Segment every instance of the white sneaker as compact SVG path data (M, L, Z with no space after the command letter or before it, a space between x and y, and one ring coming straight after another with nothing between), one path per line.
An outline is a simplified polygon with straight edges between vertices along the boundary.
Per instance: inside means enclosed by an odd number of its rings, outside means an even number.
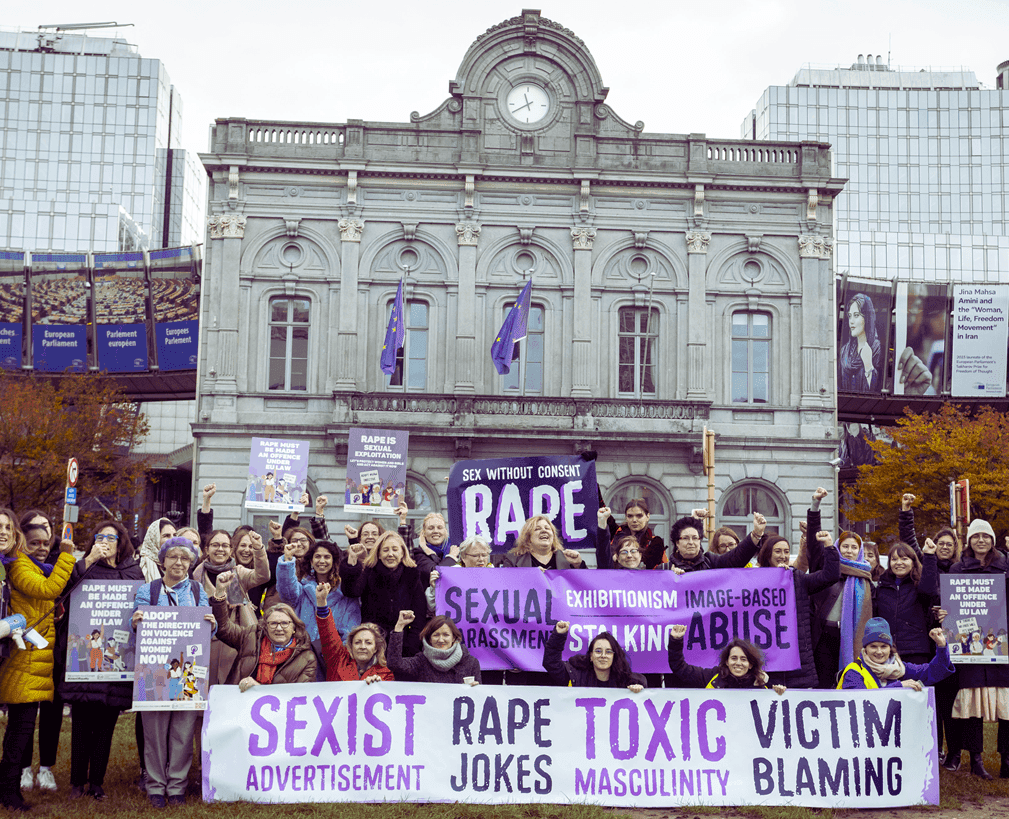
M22 790L34 789L35 783L31 766L23 768L20 782L20 786Z
M37 784L39 788L46 790L53 791L57 790L57 785L55 781L54 776L50 768L46 767L40 767L37 778Z

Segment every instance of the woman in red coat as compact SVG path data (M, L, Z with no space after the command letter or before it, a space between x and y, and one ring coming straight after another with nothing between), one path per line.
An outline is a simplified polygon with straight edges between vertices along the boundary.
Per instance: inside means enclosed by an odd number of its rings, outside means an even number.
M326 681L348 681L363 680L368 684L382 680L392 681L394 676L387 666L385 653L386 643L379 627L371 623L362 623L351 630L348 635L349 648L344 645L328 608L328 595L331 589L328 583L317 584L316 592L317 610L316 615L326 666Z

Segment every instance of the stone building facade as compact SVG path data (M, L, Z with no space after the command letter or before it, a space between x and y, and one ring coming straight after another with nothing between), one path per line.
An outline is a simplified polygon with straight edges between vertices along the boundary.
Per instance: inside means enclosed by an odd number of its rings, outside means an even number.
M270 122L240 118L216 120L210 151L201 156L210 178L193 489L215 480L218 522L264 524L241 509L251 435L311 440L310 487L331 496L330 531L341 526L348 428L361 425L410 431L410 496L416 514L446 510L446 476L456 459L597 452L600 487L611 506L643 493L652 502L652 527L668 538L668 524L706 499L700 447L705 424L717 433L716 495L720 520L741 525L755 506L779 529L796 535L812 489L834 480L828 461L835 446L832 204L844 181L832 178L827 144L714 140L702 135L654 134L620 118L606 103L607 90L586 45L569 30L529 10L486 31L469 47L442 106L404 122ZM490 360L490 344L528 275L533 279L529 339L510 375L499 377ZM390 309L401 275L408 319L403 385L393 386L378 365Z

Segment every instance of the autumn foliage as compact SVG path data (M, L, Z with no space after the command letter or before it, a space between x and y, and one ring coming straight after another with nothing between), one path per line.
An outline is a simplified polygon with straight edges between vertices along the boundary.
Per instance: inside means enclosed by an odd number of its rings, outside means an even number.
M997 534L1009 533L1009 419L1009 414L996 412L989 407L980 407L972 415L952 404L945 404L939 412L917 414L909 412L887 431L893 442L879 440L871 442L878 464L858 467L859 472L846 513L850 519L860 521L877 519L876 541L888 546L898 540L898 517L901 495L907 491L917 496L914 512L919 541L923 543L925 534L933 536L940 527L949 525L949 483L966 477L970 482L971 515L989 521Z
M143 486L148 467L145 459L130 454L131 448L143 440L149 428L144 415L105 376L94 374L69 375L54 379L0 372L0 506L8 506L18 513L39 507L61 522L67 462L70 457L76 457L79 465L78 502L84 509L94 507L93 519L107 515L93 499L98 498L113 512L130 508L132 498ZM82 513L81 520L87 527L87 516Z

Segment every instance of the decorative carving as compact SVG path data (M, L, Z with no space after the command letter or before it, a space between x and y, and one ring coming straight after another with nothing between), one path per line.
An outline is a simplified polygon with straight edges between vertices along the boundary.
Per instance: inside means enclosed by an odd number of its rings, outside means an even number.
M694 209L694 218L703 218L704 213L703 208L704 200L705 196L703 184L698 184L695 186Z
M814 222L817 220L817 209L819 201L818 193L816 189L810 189L808 195L806 220Z
M816 234L805 234L798 237L799 249L799 254L800 258L811 258L830 259L833 251L833 240Z
M589 213L589 202L591 186L591 181L587 179L582 179L580 189L579 209L581 213Z
M455 229L457 234L458 246L468 246L477 247L481 230L481 226L474 222L461 222L456 224Z
M239 170L238 166L230 166L228 178L229 199L238 199L239 193Z
M582 226L571 227L571 233L574 250L592 250L593 242L597 232L594 227Z
M348 172L347 185L347 205L357 205L357 198L358 176L356 170L351 170Z
M293 219L284 219L287 235L292 238L298 237L299 233L300 218Z
M688 231L686 235L687 250L688 254L706 254L711 237L709 233L701 231Z
M407 241L413 241L415 240L418 227L418 223L402 223L403 233L403 238Z
M828 260L832 258L834 242L832 238L826 237L823 239L822 258Z
M519 227L518 229L520 236L520 245L530 245L534 232L536 228L534 227Z
M246 217L241 214L213 214L208 219L208 225L211 239L234 238L244 238L244 232L246 224Z
M475 43L479 42L495 32L500 30L517 26L526 23L526 17L514 17L497 24L489 28L482 34L478 35L474 42ZM568 36L572 40L580 45L584 46L583 41L575 35L572 31L553 21L543 17L539 17L537 12L538 22L540 26L548 27Z
M469 208L474 207L475 195L475 175L467 174L465 180L464 192L465 196L464 203L464 207Z
M746 236L748 248L748 252L752 254L759 252L762 240L762 235L748 235Z
M338 228L343 242L360 242L363 229L363 225L359 220L348 218L341 218L338 223Z
M642 249L646 247L649 231L634 232L634 244L635 248Z

